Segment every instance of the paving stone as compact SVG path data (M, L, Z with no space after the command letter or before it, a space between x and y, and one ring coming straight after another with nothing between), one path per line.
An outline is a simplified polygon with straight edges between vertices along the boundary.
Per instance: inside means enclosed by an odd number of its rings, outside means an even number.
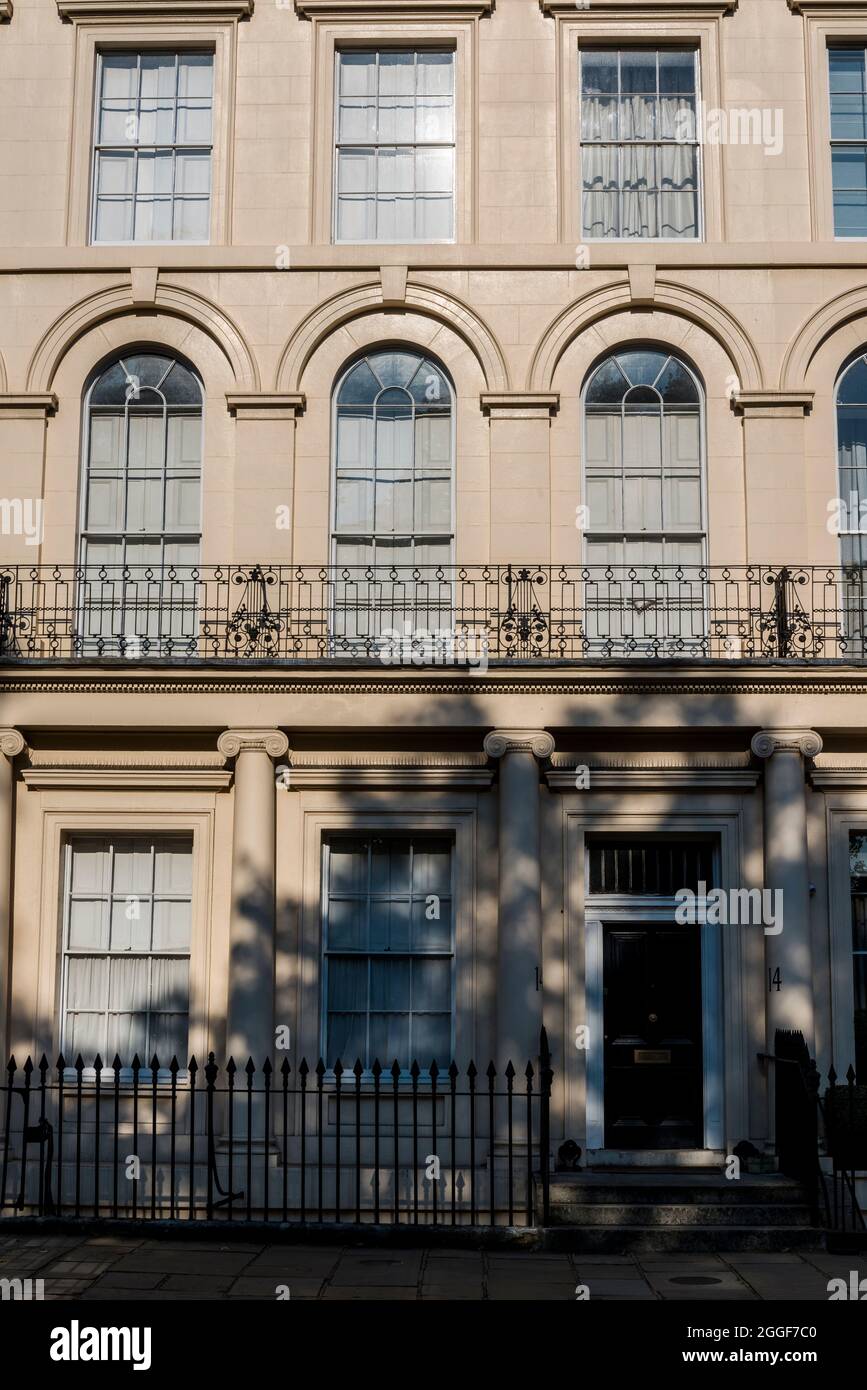
M176 1291L152 1290L139 1290L135 1291L113 1288L90 1287L81 1296L81 1301L124 1301L137 1303L147 1301L194 1301L212 1298L220 1298L220 1295L201 1295Z
M423 1301L483 1301L483 1291L481 1286L454 1286L437 1284L423 1286L421 1296Z
M160 1287L169 1290L174 1290L205 1295L226 1293L233 1283L233 1275L214 1275L198 1272L194 1274L174 1274L166 1277Z
M317 1278L289 1277L282 1280L274 1277L255 1277L244 1275L233 1282L229 1290L232 1296L256 1297L274 1302L289 1301L298 1297L317 1297L323 1286L323 1280ZM277 1289L281 1283L289 1287L290 1300L281 1300L277 1298Z
M104 1289L125 1289L129 1290L154 1289L159 1285L164 1276L159 1274L150 1274L135 1272L121 1272L109 1271L101 1276L93 1288Z
M143 1272L183 1273L195 1273L204 1268L211 1273L239 1274L250 1262L251 1256L247 1253L226 1252L213 1250L204 1252L173 1250L169 1251L156 1246L147 1246L123 1256L113 1268L118 1271L139 1270Z
M576 1281L588 1284L591 1299L596 1295L623 1295L646 1294L652 1296L652 1291L645 1282L641 1280L609 1278L591 1280L580 1280Z
M493 1301L574 1301L574 1291L558 1284L532 1284L524 1286L513 1284L503 1287L488 1287L489 1299Z
M417 1292L415 1287L409 1288L394 1286L367 1286L363 1288L355 1288L344 1286L330 1286L324 1290L322 1297L326 1301L389 1301L411 1301L417 1299Z
M390 1256L383 1255L374 1259L361 1259L344 1255L331 1281L332 1286L344 1286L350 1284L364 1284L376 1282L378 1286L401 1286L416 1285L419 1279L421 1262L420 1256L407 1260L399 1259L399 1251Z
M55 1261L43 1269L44 1277L70 1277L93 1278L97 1277L108 1270L113 1262L109 1259L66 1259L59 1261Z

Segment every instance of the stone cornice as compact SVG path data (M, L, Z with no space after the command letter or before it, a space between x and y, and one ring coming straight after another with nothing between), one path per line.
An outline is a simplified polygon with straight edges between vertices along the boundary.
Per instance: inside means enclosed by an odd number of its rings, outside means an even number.
M156 767L70 767L26 768L22 771L22 780L28 788L39 789L64 788L146 790L159 791L165 789L220 791L227 789L232 783L231 771L206 768Z
M814 392L803 391L746 390L737 393L732 399L732 407L736 413L757 418L801 417L810 413L814 399Z
M143 789L182 788L188 790L222 790L231 785L232 775L225 767L225 758L217 751L174 751L123 749L94 750L88 749L29 749L29 765L21 772L25 786L39 789L73 787L95 789L104 788Z
M29 392L14 393L2 392L0 396L0 416L14 419L43 418L56 413L58 406L57 396L52 392Z
M491 668L484 677L468 671L465 677L455 678L454 673L419 670L415 678L404 670L388 675L379 664L368 673L354 669L331 670L264 667L224 673L212 667L171 672L153 669L132 673L126 664L122 675L111 669L57 667L55 663L6 663L6 675L0 678L0 694L90 693L111 696L128 693L179 694L227 694L364 695L370 693L383 695L486 696L491 694L592 696L651 695L771 695L826 694L867 696L867 670L854 667L841 676L839 667L828 669L824 675L802 664L787 674L783 668L771 664L734 676L731 663L718 663L717 679L702 669L670 674L672 665L660 661L625 674L621 663L568 672L553 663L551 669ZM613 666L618 676L608 674Z
M282 393L272 392L244 393L232 392L226 394L227 408L232 415L249 419L278 419L290 416L294 418L303 413L306 405L304 393Z
M788 5L793 14L809 16L846 17L856 14L864 15L864 0L788 0Z
M560 18L607 16L639 13L649 21L664 19L671 15L691 17L719 17L734 13L737 9L739 0L538 0L544 14Z
M263 751L273 758L285 756L288 751L288 738L282 731L271 729L233 729L222 732L217 741L218 751L228 758L233 758L244 752L253 751Z
M554 750L555 743L552 735L546 731L519 729L496 729L485 736L483 745L485 753L492 759L498 759L509 753L518 752L530 752L538 759L544 760L550 757Z
M11 759L17 756L24 750L25 741L19 730L12 728L2 728L0 732L0 753Z
M299 17L306 19L340 20L347 19L392 19L405 22L410 19L425 19L480 18L492 14L496 0L295 0L295 9Z
M560 396L558 392L521 392L482 392L480 398L481 409L484 413L502 418L525 418L537 416L550 417L558 412Z
M814 758L822 751L823 743L821 737L814 730L793 728L777 728L762 730L754 735L751 741L751 750L760 760L769 758L779 751L796 751L806 758Z
M823 769L814 767L810 774L809 779L811 785L820 789L862 789L867 788L867 768L858 767Z
M253 12L254 0L56 0L58 14L65 22L79 22L83 20L104 19L138 21L155 17L171 19L239 19L249 17Z
M752 788L757 785L761 775L757 769L711 767L646 767L598 768L591 763L587 765L587 790L593 791L617 789L691 789L701 793L716 790ZM552 790L567 791L576 790L576 767L570 768L549 768L544 774L547 784Z

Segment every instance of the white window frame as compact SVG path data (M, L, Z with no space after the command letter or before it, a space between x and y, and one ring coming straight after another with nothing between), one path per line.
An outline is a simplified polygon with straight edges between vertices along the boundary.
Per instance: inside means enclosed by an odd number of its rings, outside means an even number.
M204 423L205 391L201 376L187 360L172 349L156 344L129 347L113 354L102 363L94 373L85 393L83 402L82 447L80 466L80 493L77 541L78 563L84 566L87 540L121 541L125 544L132 537L149 538L160 541L164 549L165 542L196 542L201 547L203 536ZM88 490L91 473L90 458L92 407L91 400L94 389L105 373L115 364L135 356L163 356L178 363L193 375L201 391L201 404L197 407L172 406L171 410L191 415L198 409L200 424L199 504L200 508L199 530L195 533L186 531L130 532L123 528L103 533L91 532L87 525ZM125 408L124 455L122 467L124 487L128 486L129 464L128 447L128 410ZM163 409L164 438L163 445L163 498L165 502L167 425L168 411L164 402ZM114 407L95 407L108 414Z
M127 830L105 831L77 830L66 835L63 844L63 862L61 874L61 938L59 1008L59 1049L65 1060L64 1076L67 1080L76 1078L75 1058L67 1053L68 978L69 962L72 958L126 959L157 958L186 960L188 965L187 1034L187 1056L177 1058L180 1065L177 1074L178 1081L187 1079L192 1025L192 964L194 929L195 864L195 841L192 832ZM105 843L112 864L117 840L146 839L150 841L151 875L151 892L140 896L153 899L155 850L158 843L172 840L188 848L191 865L191 887L189 895L160 895L190 902L190 941L185 950L157 951L112 951L110 945L104 950L89 950L71 947L69 943L72 867L75 845L83 841L100 840ZM148 1057L140 1057L139 1080L152 1085L151 1053ZM106 1049L97 1049L103 1060L102 1078L114 1079L113 1057L104 1056ZM124 1063L118 1074L125 1086L133 1081L132 1059L121 1059ZM158 1081L171 1081L170 1058L161 1063L157 1076ZM82 1079L93 1082L96 1074L92 1059L83 1059L86 1064L82 1073ZM104 1031L111 1011L106 1000L103 1022ZM113 896L110 885L107 896L110 909ZM153 1009L147 1008L148 1028Z
M457 1011L456 939L457 933L457 901L456 846L454 834L447 831L364 828L323 834L321 860L321 955L319 1055L325 1062L328 1077L333 1079L333 1060L327 1053L329 1022L328 993L328 966L330 957L365 959L369 963L373 959L449 959L450 1019L449 1057L436 1060L446 1089L448 1084L447 1070L455 1056ZM431 951L408 950L404 952L370 951L351 952L329 947L329 914L330 848L335 841L376 838L391 840L409 839L411 844L419 840L447 840L450 848L450 949ZM421 1071L418 1081L419 1088L430 1085L429 1067L434 1058L410 1058L407 1065L402 1067L399 1080L402 1084L412 1084L410 1067L413 1060L417 1060ZM347 1089L355 1084L354 1067L356 1058L340 1058L343 1068L343 1084ZM393 1084L391 1069L394 1059L379 1058L382 1068L381 1087ZM367 1085L373 1085L372 1064L364 1067L362 1081ZM367 1021L366 1030L369 1036L370 1013L368 992L368 1006L365 1011Z
M577 119L576 142L578 172L577 193L577 234L581 242L588 245L660 244L685 245L700 243L705 240L705 221L704 206L705 198L704 145L700 138L700 114L702 107L701 71L702 67L701 44L696 40L680 40L675 37L663 42L633 42L618 38L590 43L579 42L577 60ZM690 237L590 237L584 231L583 150L586 144L615 144L619 150L631 143L642 145L677 144L673 141L647 141L585 142L582 137L583 61L584 53L615 48L620 52L627 49L657 53L664 50L692 50L694 61L696 116L697 128L695 141L691 143L696 153L696 233Z
M459 154L457 52L454 44L412 43L402 45L374 42L369 47L336 45L334 52L333 102L332 208L332 240L335 245L422 245L455 244L457 237L458 160ZM450 54L452 75L452 138L450 142L437 141L419 142L380 142L378 137L373 141L358 142L358 148L372 148L377 156L381 148L411 148L415 153L420 148L449 148L452 156L451 235L439 238L414 237L407 239L367 238L359 239L341 238L338 233L340 216L339 183L340 152L346 143L350 148L357 142L341 142L340 137L340 68L344 53L375 53L377 73L381 52L413 53L415 70L418 66L418 54L425 52ZM417 190L414 190L413 207L415 213ZM377 192L375 188L372 195L376 206Z
M700 469L701 531L687 530L681 532L671 529L644 533L604 531L595 532L591 526L584 529L582 533L583 563L588 564L588 540L616 541L621 544L628 540L660 541L664 544L669 541L701 542L703 552L702 564L707 564L708 544L708 495L706 417L706 394L702 381L688 360L676 349L662 343L648 342L639 339L609 349L596 360L586 375L581 389L582 449L582 497L587 499L588 463L586 394L590 383L601 366L607 361L630 351L657 351L673 358L686 369L695 383L698 394ZM664 558L656 563L667 564ZM622 418L623 406L622 400L620 407Z
M159 246L176 245L185 246L210 245L214 210L214 182L215 166L217 61L213 46L206 43L202 47L132 44L128 47L99 48L96 52L89 183L90 201L88 228L88 242L96 246ZM136 56L138 80L136 100L137 113L140 105L141 73L142 56L170 55L174 56L176 73L174 109L177 116L179 59L183 56L206 56L210 58L211 76L211 138L207 146L198 143L180 146L175 140L171 145L145 146L146 149L172 150L174 156L178 149L208 150L208 237L200 239L98 239L96 234L98 205L97 177L100 150L121 148L116 145L103 146L99 138L100 133L104 64L105 57L124 55ZM135 224L136 188L131 194L133 209L133 228ZM136 168L140 146L138 140L129 143L136 152ZM175 196L173 159L172 220L174 216Z
M857 140L834 137L831 108L831 53L846 50L860 54L863 73L867 84L867 45L864 41L848 42L835 42L829 39L825 51L826 80L825 87L827 107L829 162L829 180L831 199L831 221L835 240L845 242L857 242L867 239L867 203L864 210L864 229L857 233L839 233L836 227L836 210L834 201L833 154L836 148L861 148L867 157L867 136Z

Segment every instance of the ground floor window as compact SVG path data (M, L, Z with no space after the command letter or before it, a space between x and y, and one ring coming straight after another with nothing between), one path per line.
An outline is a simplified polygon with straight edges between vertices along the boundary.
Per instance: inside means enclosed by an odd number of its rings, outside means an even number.
M388 1069L396 1059L404 1070L416 1059L424 1071L434 1059L444 1070L451 1060L453 1048L453 845L448 839L417 835L333 837L324 846L324 1058L329 1067L338 1059L350 1069L358 1058L367 1069L377 1060Z
M850 861L852 917L854 1018L855 1046L856 1056L855 1065L859 1080L867 1076L867 831L851 831L850 836Z
M165 1067L175 1055L184 1067L187 1061L192 870L192 842L190 837L71 837L66 846L63 912L62 1049L70 1064L80 1055L88 1067L99 1052L105 1065L111 1065L116 1054L127 1068L136 1056L147 1066L155 1054Z

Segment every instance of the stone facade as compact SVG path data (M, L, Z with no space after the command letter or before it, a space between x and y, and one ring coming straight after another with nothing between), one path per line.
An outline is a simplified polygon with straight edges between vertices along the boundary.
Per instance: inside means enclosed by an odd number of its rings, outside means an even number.
M40 537L4 524L0 560L19 571L77 564L88 389L98 369L133 348L179 356L197 373L203 392L201 566L318 568L332 563L334 384L359 354L400 344L442 363L454 390L454 564L581 569L586 554L575 514L586 501L582 386L605 354L647 342L685 359L702 386L705 563L712 567L840 567L840 539L827 527L829 501L839 496L834 394L841 369L867 342L864 240L834 238L827 109L827 45L867 45L867 5L836 0L417 0L17 0L0 6L0 454L4 497L42 502ZM864 646L628 653L541 644L521 661L492 658L486 669L358 661L335 653L250 661L54 649L43 614L41 646L28 648L24 626L0 673L0 1036L4 1052L54 1054L63 1046L64 854L71 837L182 835L192 838L189 1051L262 1055L280 1025L291 1028L291 1061L324 1049L323 844L336 835L438 834L453 844L453 1055L534 1058L543 1020L555 1055L554 1136L604 1149L604 935L613 925L671 920L672 903L593 899L585 854L593 838L702 837L712 846L718 887L782 890L786 928L701 927L703 1130L697 1147L726 1152L741 1139L774 1147L767 1053L778 1027L801 1029L822 1068L855 1058L849 834L867 830ZM695 48L705 107L780 112L782 148L708 140L701 149L701 238L584 240L578 190L577 65L581 47L629 48L634 43ZM454 52L455 240L339 244L332 238L334 53L391 46ZM100 53L199 49L215 55L208 243L94 244L90 230L95 73Z

